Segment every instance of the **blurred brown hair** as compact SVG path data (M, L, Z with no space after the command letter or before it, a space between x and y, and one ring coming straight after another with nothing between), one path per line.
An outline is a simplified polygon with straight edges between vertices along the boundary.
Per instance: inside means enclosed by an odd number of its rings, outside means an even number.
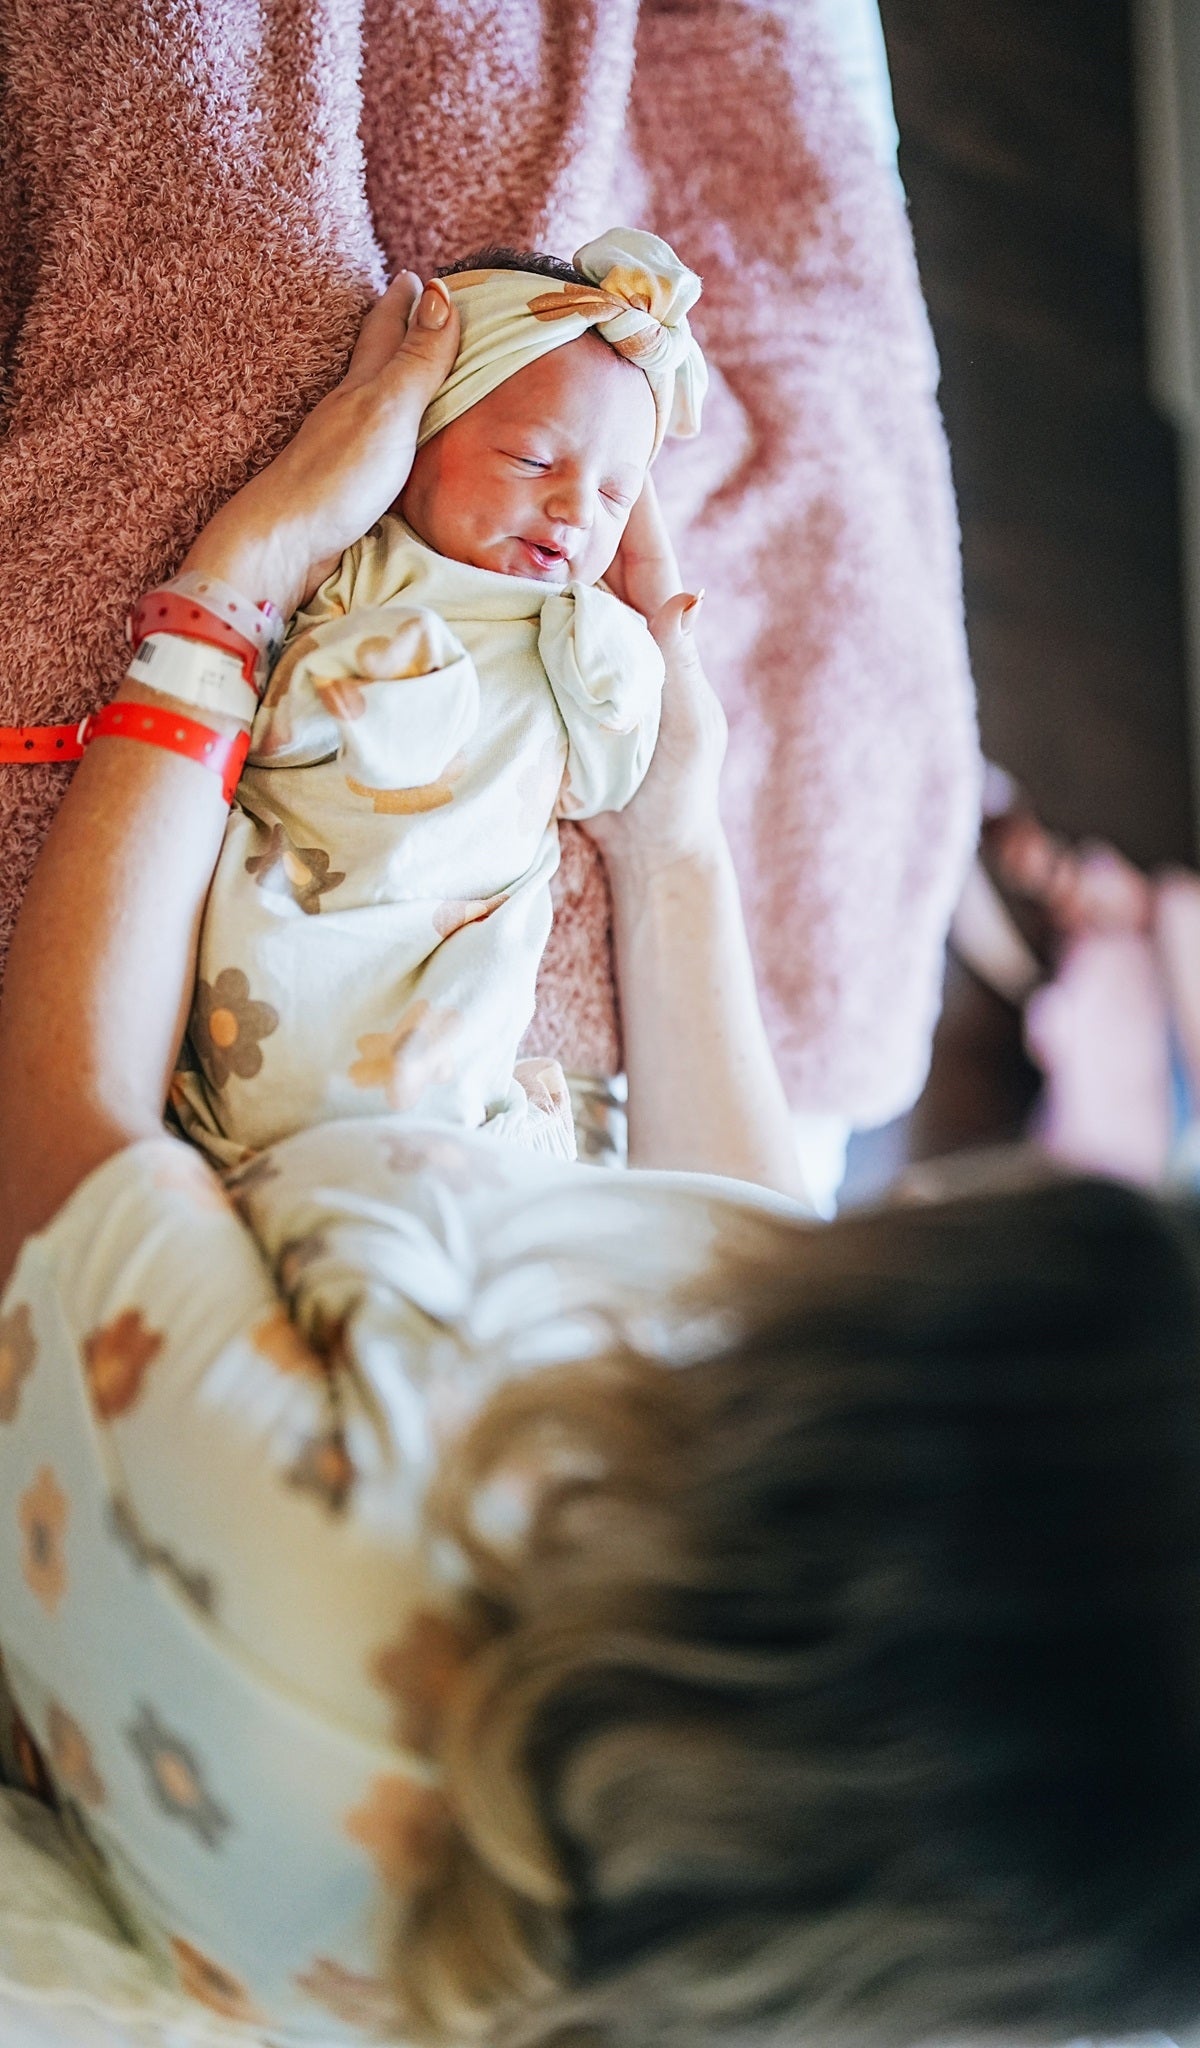
M902 2044L1004 2031L1029 2042L1180 2029L1200 2011L1200 1267L1191 1217L1110 1184L1073 1182L861 1214L820 1230L759 1216L713 1292L742 1319L734 1345L682 1368L665 1366L618 1338L602 1357L511 1380L444 1464L430 1520L469 1560L468 1645L440 1737L456 1845L438 1880L414 1904L395 1954L407 2021L434 2038L631 2048L743 2048L805 2041ZM489 1539L476 1509L487 1488L509 1474L533 1493L520 1541Z

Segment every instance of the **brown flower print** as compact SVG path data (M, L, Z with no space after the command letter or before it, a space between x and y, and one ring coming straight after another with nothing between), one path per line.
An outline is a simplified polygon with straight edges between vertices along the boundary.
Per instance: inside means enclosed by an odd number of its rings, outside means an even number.
M101 1420L108 1421L128 1411L137 1401L147 1369L164 1345L164 1336L147 1326L139 1309L132 1308L123 1312L108 1324L90 1333L83 1341L82 1353L89 1390L95 1412Z
M33 1369L36 1351L31 1312L27 1304L19 1303L8 1315L0 1319L0 1422L12 1422L16 1417L23 1383Z
M116 1494L109 1503L108 1520L112 1534L134 1564L145 1569L155 1568L165 1574L189 1602L205 1613L214 1613L216 1606L216 1587L210 1572L182 1564L171 1551L148 1536L130 1502L122 1496Z
M481 1153L480 1148L467 1146L450 1137L418 1136L402 1131L389 1131L383 1137L381 1143L383 1158L391 1171L405 1177L426 1172L433 1174L454 1192L468 1193L475 1189L507 1187L508 1182L501 1163Z
M303 1339L285 1310L281 1307L253 1327L250 1333L250 1341L256 1351L284 1374L322 1372L322 1362Z
M67 1586L65 1535L70 1513L69 1501L51 1468L44 1464L18 1503L18 1520L24 1536L23 1573L30 1590L51 1615L57 1610Z
M264 1063L260 1040L273 1034L279 1023L278 1012L268 1003L251 999L248 979L241 969L225 968L213 984L198 979L191 1028L193 1043L209 1081L216 1088L223 1088L231 1074L246 1081L255 1077Z
M280 1178L280 1169L270 1152L250 1153L225 1175L225 1187L238 1212L244 1213L246 1197Z
M344 871L329 872L330 855L322 848L296 846L279 825L273 824L262 852L245 859L245 870L265 893L281 896L293 901L307 915L320 914L322 895L336 889L346 878Z
M127 1740L145 1769L148 1790L159 1809L191 1830L209 1849L216 1849L232 1823L230 1817L207 1789L200 1765L191 1747L162 1723L152 1706L142 1703L136 1720L127 1731Z
M277 1270L280 1287L288 1294L292 1293L304 1272L328 1253L328 1241L322 1231L311 1231L298 1238L290 1240L282 1246L277 1262Z
M358 1089L381 1089L393 1111L412 1108L429 1086L453 1077L454 1067L449 1044L463 1023L459 1012L433 1006L423 998L410 1005L390 1032L364 1034L355 1042L360 1058L351 1065L348 1077Z
M298 1490L312 1493L334 1514L342 1513L348 1503L357 1475L345 1441L344 1431L338 1423L321 1434L311 1438L286 1473L287 1483Z
M49 1761L60 1788L88 1805L97 1805L104 1802L106 1795L104 1783L96 1769L89 1742L83 1730L70 1714L55 1701L50 1701L47 1714L47 1750Z
M225 2018L251 2025L264 2024L263 2015L254 2005L246 1986L235 1976L182 1937L173 1936L170 1941L180 1986L186 1994Z
M14 1761L23 1786L33 1796L44 1804L55 1805L54 1788L38 1745L23 1717L14 1708L10 1725L10 1740Z
M445 1800L439 1792L403 1776L389 1774L373 1777L363 1803L344 1818L344 1833L371 1856L382 1884L393 1893L410 1894L434 1882L445 1866L451 1839L451 1824Z
M401 1641L378 1651L371 1659L367 1670L372 1683L392 1699L395 1711L394 1736L401 1745L431 1759L438 1754L441 1725L448 1702L475 1647L483 1640L483 1629L472 1630L431 1609L416 1610Z
M399 2032L400 2024L396 1996L392 1989L378 1978L351 1971L339 1963L326 1957L316 1957L305 1972L296 1974L294 1981L304 1994L344 2023L368 2033L387 2037Z

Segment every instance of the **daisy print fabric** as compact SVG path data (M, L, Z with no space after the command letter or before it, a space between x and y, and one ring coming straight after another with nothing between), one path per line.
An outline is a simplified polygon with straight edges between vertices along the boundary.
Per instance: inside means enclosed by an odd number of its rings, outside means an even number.
M173 1993L281 2044L338 2044L395 2037L385 1955L408 1904L437 1878L452 1844L435 1751L439 1718L468 1650L454 1598L461 1572L423 1540L422 1504L443 1448L505 1378L610 1342L615 1305L639 1340L687 1355L686 1291L739 1217L716 1182L662 1175L615 1176L445 1125L387 1114L313 1127L220 1178L193 1148L164 1135L115 1155L79 1188L47 1230L27 1243L0 1307L0 1649L15 1710L8 1746L33 1790L53 1797L79 1867ZM538 1061L522 1079L548 1115L562 1076ZM790 1208L751 1192L732 1190L742 1204ZM615 1274L630 1300L611 1302Z
M391 1111L462 1124L561 1157L573 1156L571 1117L521 1088L516 1057L534 1009L537 970L551 924L550 882L559 860L558 821L623 807L642 783L657 739L664 664L644 620L605 590L576 582L562 588L444 558L391 515L349 551L297 621L264 700L206 908L186 1059L175 1077L171 1102L184 1132L226 1167L310 1124Z

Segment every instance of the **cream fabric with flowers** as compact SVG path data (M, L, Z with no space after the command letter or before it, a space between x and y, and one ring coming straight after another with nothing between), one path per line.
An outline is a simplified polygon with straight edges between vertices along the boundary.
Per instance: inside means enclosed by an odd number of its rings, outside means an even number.
M615 351L644 371L656 405L655 455L667 434L684 438L698 434L708 375L702 352L690 329L687 315L701 293L701 282L660 237L634 229L614 228L576 251L573 264L590 283L560 283L537 273L482 268L448 277L445 282L461 318L461 342L454 368L422 418L418 447L527 365L594 328Z

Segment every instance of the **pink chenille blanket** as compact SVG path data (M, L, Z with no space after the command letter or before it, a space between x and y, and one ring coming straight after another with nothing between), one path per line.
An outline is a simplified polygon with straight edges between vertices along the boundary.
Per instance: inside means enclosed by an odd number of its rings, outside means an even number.
M818 0L364 0L8 0L0 21L0 339L5 367L0 432L0 724L71 719L111 695L123 671L122 614L133 596L172 569L199 526L285 439L342 370L365 305L395 267L429 268L493 239L570 253L617 219L664 235L705 281L694 323L714 375L702 437L667 449L657 469L689 587L708 586L701 641L732 724L725 800L769 1028L793 1104L869 1124L908 1104L921 1084L939 992L943 936L974 836L977 768L953 498L935 392L936 366L900 195L876 161L823 38ZM619 1058L603 870L585 838L567 826L556 920L530 1042L576 1068L611 1071ZM0 767L0 952L68 770Z

